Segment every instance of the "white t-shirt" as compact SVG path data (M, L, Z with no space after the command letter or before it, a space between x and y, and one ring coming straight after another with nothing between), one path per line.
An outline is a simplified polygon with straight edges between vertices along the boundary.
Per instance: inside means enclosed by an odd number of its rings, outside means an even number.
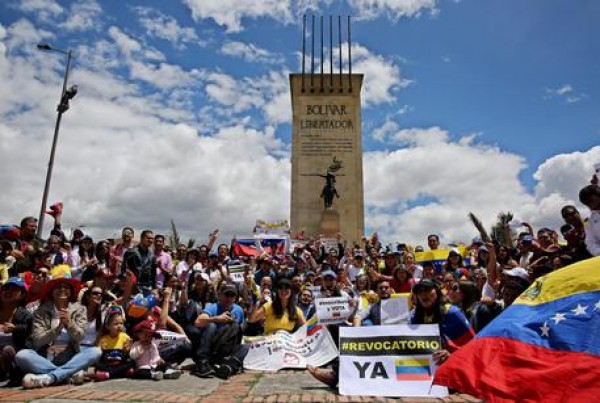
M90 321L88 321L88 323L86 327L84 337L80 343L81 345L94 346L96 341L97 335L98 334L96 328L96 320L95 318Z

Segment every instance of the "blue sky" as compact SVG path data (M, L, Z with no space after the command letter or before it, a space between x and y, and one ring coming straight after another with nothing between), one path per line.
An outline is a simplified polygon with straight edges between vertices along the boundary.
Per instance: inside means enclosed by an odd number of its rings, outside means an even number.
M219 226L226 235L247 232L254 220L289 217L290 108L287 75L300 70L302 12L319 16L352 15L353 71L365 73L363 121L367 231L377 230L393 239L418 242L425 234L438 231L447 242L471 237L473 229L465 219L465 211L477 211L490 225L499 211L511 210L522 219L541 225L559 225L558 211L564 203L577 203L576 191L589 180L592 164L599 161L600 118L598 113L600 50L599 2L494 0L488 1L384 0L312 1L292 2L272 0L206 1L93 1L25 0L0 3L0 38L2 46L0 106L2 142L12 139L3 152L15 155L24 148L35 148L31 161L14 160L23 165L20 184L5 176L10 192L24 202L15 206L14 199L0 198L4 222L37 212L64 61L63 57L34 51L37 41L76 51L72 79L81 89L63 123L51 199L68 201L75 208L66 219L74 226L83 223L102 237L125 224L166 228L172 215L192 237ZM240 199L256 201L251 207L235 204ZM135 183L146 181L148 185L137 193ZM80 177L92 178L94 189ZM32 99L18 98L18 90Z

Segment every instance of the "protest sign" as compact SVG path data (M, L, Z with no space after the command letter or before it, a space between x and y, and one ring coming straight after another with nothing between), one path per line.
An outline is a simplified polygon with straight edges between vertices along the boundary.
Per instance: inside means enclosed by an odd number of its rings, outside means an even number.
M238 283L240 283L244 281L243 271L245 266L245 265L241 264L239 265L232 265L227 267L230 276L232 281Z
M410 316L409 303L408 301L410 294L393 294L391 298L387 299L381 301L381 325L392 325L404 323L408 323Z
M249 352L244 360L244 368L253 370L274 371L284 368L305 368L309 365L320 366L329 362L338 356L338 351L332 338L327 328L316 324L316 319L304 325L293 334L283 331L279 331L272 335L244 338L244 343L249 346Z
M332 298L321 298L315 299L316 314L319 320L319 323L326 325L346 322L354 310L351 304L351 299L347 297L336 297Z
M431 386L436 367L431 355L435 351L441 349L441 341L438 325L404 325L360 327L340 327L340 371L339 392L343 395L365 395L397 397L444 397L449 393L445 387Z
M161 354L164 354L173 350L179 346L186 343L190 343L189 338L184 334L180 334L175 332L164 330L156 330L160 337L154 340L154 342L157 346Z
M325 248L326 252L328 252L333 249L337 252L338 250L338 245L340 241L338 239L334 238L321 238L318 240L322 243L320 244Z
M313 295L313 299L321 298L322 296L321 286L307 286L306 288L310 290L311 291Z

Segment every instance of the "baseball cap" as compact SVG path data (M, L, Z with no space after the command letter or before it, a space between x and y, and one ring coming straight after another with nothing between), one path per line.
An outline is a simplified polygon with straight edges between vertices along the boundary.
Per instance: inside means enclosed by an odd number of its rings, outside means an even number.
M321 273L321 274L323 278L330 277L337 279L337 274L332 270L326 270Z
M238 292L237 288L235 285L231 284L225 284L221 289L220 294L235 293L237 296Z
M14 286L21 288L23 292L27 292L27 288L28 288L25 282L22 278L16 277L10 277L1 287Z
M473 238L472 243L473 244L484 244L483 240L481 236L477 236Z
M156 332L157 330L157 326L155 322L150 320L146 319L136 325L133 329L133 333L135 334L141 332L147 332L152 333L154 337L158 336Z
M528 282L530 282L529 274L528 273L524 268L520 267L515 267L515 268L508 270L504 270L504 274L508 276L514 277L518 277Z
M207 273L198 271L194 273L193 278L194 280L198 278L202 278L205 281L209 283L210 281L210 279Z

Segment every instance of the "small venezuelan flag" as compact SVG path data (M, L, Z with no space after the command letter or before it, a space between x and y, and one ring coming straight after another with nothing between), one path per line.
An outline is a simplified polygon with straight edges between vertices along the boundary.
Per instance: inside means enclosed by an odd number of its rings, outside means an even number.
M404 359L395 360L396 380L401 381L428 381L432 378L429 359L404 358Z
M310 319L307 323L307 336L310 336L317 332L318 330L322 329L322 325L318 325L318 319L315 315L314 317Z

